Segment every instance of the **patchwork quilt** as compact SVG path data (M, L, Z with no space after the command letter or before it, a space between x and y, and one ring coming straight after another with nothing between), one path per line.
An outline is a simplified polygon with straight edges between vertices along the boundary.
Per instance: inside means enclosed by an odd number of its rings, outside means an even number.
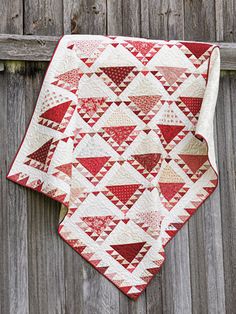
M48 68L27 130L7 175L7 179L44 194L62 204L60 217L57 229L61 238L126 295L135 300L140 296L151 280L160 270L165 260L165 246L169 242L216 188L218 180L217 168L215 160L213 129L213 120L218 91L220 67L220 52L218 46L210 43L172 40L168 41L119 36L81 35L63 35L58 42Z

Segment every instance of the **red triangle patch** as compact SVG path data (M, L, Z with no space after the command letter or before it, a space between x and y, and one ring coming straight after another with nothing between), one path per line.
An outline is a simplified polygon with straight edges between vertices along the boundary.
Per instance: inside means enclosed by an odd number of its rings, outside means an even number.
M139 184L130 184L128 185L121 185L111 186L107 186L107 189L111 192L124 204L129 201L129 200L139 187Z
M133 155L133 158L139 162L143 167L144 168L150 173L157 164L160 159L161 155L162 154L156 153L149 153L151 154L147 154Z
M105 156L103 157L91 157L77 158L77 159L83 166L85 168L92 174L94 175L94 176L98 174L98 173L107 162L110 158L110 157Z
M80 217L91 229L99 235L103 232L112 219L114 217L110 216L94 216L90 217Z
M166 200L170 201L176 194L184 185L186 183L173 183L169 182L165 183L163 182L159 182L160 189L162 194L163 194L166 199Z
M113 127L105 127L103 128L111 137L117 144L121 145L129 136L135 128L137 126L115 126Z
M72 173L72 164L70 163L66 164L64 164L56 167L56 169L64 173L68 176L71 177Z
M60 104L54 107L49 109L43 113L40 117L46 119L59 123L61 123L72 101L67 101L67 102Z
M38 149L34 152L27 156L29 158L37 161L45 165L47 158L53 139L51 139L44 144Z
M185 104L191 113L195 116L199 113L201 106L203 98L202 100L202 98L192 97L180 97L181 101Z
M197 59L199 59L211 46L210 44L204 43L197 43L185 42L181 42L182 44L190 50L192 54L194 54Z
M68 71L57 76L56 78L58 81L52 82L52 84L60 86L60 83L58 82L61 81L68 84L72 87L76 89L78 88L78 85L80 80L83 75L83 74L80 69L74 69L69 71ZM62 85L61 87L63 87Z
M115 245L111 245L112 248L116 251L130 263L133 261L133 260L137 255L143 247L144 246L146 242L140 242L138 243L134 243Z
M131 96L129 97L132 102L143 112L146 114L148 114L154 107L160 99L162 97L159 95L151 96L145 95L141 95L143 96Z
M130 44L138 51L144 56L146 56L151 49L155 46L155 43L148 42L136 41L127 40L128 43Z
M115 67L104 67L100 68L118 87L130 73L134 68L133 66L119 66Z
M194 155L184 154L180 154L179 156L187 165L191 170L194 174L208 159L208 156L206 155Z
M184 126L182 125L162 125L158 124L157 126L159 127L166 142L169 143L176 137L179 132L183 130Z

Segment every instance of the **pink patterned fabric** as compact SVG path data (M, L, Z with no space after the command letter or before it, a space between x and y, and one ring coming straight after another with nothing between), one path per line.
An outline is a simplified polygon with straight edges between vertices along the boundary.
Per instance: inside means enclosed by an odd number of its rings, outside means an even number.
M213 119L218 89L220 65L219 47L210 43L152 40L136 38L89 35L63 35L58 43L44 79L29 127L9 171L7 179L45 194L62 204L62 211L66 209L66 213L58 224L58 233L68 244L130 298L137 299L163 264L165 257L165 246L216 188L218 178L215 160L213 134Z

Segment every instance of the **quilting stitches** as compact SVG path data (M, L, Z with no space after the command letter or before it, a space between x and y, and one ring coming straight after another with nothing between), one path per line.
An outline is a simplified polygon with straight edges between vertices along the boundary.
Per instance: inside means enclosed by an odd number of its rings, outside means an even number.
M125 294L135 300L139 297L155 274L160 271L165 259L165 246L196 211L201 204L213 191L217 184L217 175L210 162L207 142L194 135L205 98L212 51L217 47L207 43L137 39L115 36L94 36L67 35L62 37L49 66L46 85L42 88L30 126L8 174L8 179L38 191L60 202L67 208L67 212L58 226L58 233L68 244ZM71 58L79 62L75 65L67 61ZM115 57L111 59L111 51Z

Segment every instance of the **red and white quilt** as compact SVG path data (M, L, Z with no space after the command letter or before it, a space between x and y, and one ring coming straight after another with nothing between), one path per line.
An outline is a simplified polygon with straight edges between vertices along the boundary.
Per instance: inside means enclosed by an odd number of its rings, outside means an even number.
M220 66L219 46L208 43L177 41L150 40L138 38L90 35L64 35L60 39L49 64L28 129L9 171L7 179L45 194L62 204L62 212L67 209L58 226L58 233L68 244L130 298L137 299L160 268L165 260L165 246L216 188L218 178L215 160L213 133L213 119L218 90Z

